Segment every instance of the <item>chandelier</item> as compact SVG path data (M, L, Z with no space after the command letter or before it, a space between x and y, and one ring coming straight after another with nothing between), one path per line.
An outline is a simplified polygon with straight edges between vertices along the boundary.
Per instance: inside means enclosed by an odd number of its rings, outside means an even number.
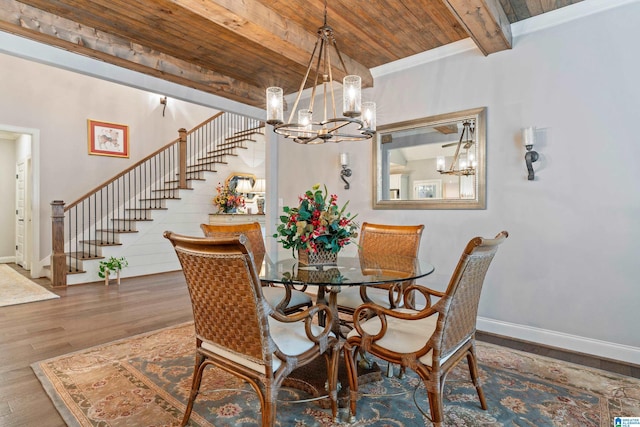
M470 149L475 143L474 137L475 131L475 122L472 120L467 120L463 122L463 128L458 143L443 144L443 148L455 145L456 149L452 162L449 168L445 168L445 156L437 156L436 161L437 170L440 174L462 176L466 176L475 175L476 171L477 162L475 158L475 149Z
M317 32L317 39L287 123L283 122L283 90L279 87L268 87L266 93L267 123L273 125L274 132L301 144L320 144L328 142L339 142L371 139L375 133L376 123L376 106L374 102L361 102L361 77L356 75L349 75L333 34L333 29L327 25L327 4L325 0L324 5L324 22ZM343 81L343 110L341 118L337 114L335 100L330 49L336 50L333 58L337 58L345 74ZM308 107L298 110L299 99L311 75L314 80ZM314 119L314 105L317 87L322 84L322 120ZM293 120L297 110L297 120Z

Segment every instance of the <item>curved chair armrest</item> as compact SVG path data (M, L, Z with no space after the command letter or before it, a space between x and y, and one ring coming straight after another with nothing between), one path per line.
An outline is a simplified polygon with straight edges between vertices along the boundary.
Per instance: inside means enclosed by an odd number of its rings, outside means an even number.
M285 283L282 288L283 288L285 292L285 296L284 297L278 304L275 308L278 312L284 313L291 300L292 292L291 293L292 286L288 284Z
M441 298L447 295L443 292L437 291L421 285L418 285L414 283L405 288L403 292L403 298L405 302L405 306L410 309L417 310L415 306L415 299L412 294L414 292L418 292L423 295L426 301L426 305L425 308L432 307L432 302L431 297L433 296Z
M327 305L323 304L317 304L312 307L306 309L300 312L294 313L289 315L285 315L277 311L272 311L270 314L271 317L280 322L291 323L303 321L305 322L305 331L308 338L312 341L317 343L324 339L326 339L331 332L331 328L333 317L333 313ZM326 317L325 325L319 335L313 335L312 326L319 326L313 324L313 318L319 315L322 311Z
M353 328L362 336L366 335L360 324L361 319L368 320L374 316L378 317L381 323L381 328L378 334L370 338L375 341L379 339L385 335L387 328L387 316L405 320L415 320L425 318L442 311L441 307L442 305L440 300L436 305L427 307L414 313L408 313L386 308L373 303L367 303L360 306L355 310L353 317Z

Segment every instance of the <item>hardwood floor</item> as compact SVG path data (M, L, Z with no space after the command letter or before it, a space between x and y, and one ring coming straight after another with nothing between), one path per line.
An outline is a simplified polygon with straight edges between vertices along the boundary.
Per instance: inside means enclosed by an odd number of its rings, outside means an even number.
M71 286L65 289L52 289L47 279L37 279L38 283L62 297L58 299L0 308L0 426L9 427L25 426L54 427L65 425L31 369L30 365L35 362L119 339L192 320L190 301L182 272L175 272L123 279L121 285L104 286L103 282ZM640 367L568 352L478 332L478 339L534 353L640 378ZM18 272L26 273L18 267L12 265Z

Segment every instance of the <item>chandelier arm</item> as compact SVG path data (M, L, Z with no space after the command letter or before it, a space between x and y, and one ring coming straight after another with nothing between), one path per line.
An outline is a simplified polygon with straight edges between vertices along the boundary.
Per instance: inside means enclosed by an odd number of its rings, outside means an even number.
M323 54L325 54L326 48L326 35L325 37L322 27L318 31L318 39L320 43L320 47L318 52L318 56L316 64L315 73L314 83L312 87L312 91L310 100L309 105L309 110L313 112L314 108L316 93L319 79L321 74L321 70Z
M346 66L339 49L337 45L337 42L335 38L332 38L332 41L333 45L338 57L341 64L344 72L345 72L345 76L349 74Z
M301 96L313 65L313 61L317 50L318 49L318 45L322 37L319 35L314 46L311 56L308 63L305 75L302 81L288 120L288 123L292 123L294 115L297 109Z
M343 124L339 124L335 126L328 130L329 133L332 133L349 124L354 122L349 121L345 121L341 123Z
M303 144L308 144L315 140L319 139L319 136L317 135L313 136L315 137L310 137L306 138L300 137L294 138L294 140L296 143Z
M457 162L459 158L460 151L461 145L463 139L466 126L463 126L463 130L462 130L460 138L456 148L456 151L454 155L454 158L450 167L450 171L454 171L455 165Z
M335 103L335 99L333 83L333 77L331 61L331 57L329 53L329 49L331 40L335 40L333 37L332 32L327 39L327 46L325 51L326 69L328 74L329 80L329 88L331 99L332 117L337 117L337 113ZM326 100L326 90L325 92L325 115L323 119L327 121L326 108L327 105Z

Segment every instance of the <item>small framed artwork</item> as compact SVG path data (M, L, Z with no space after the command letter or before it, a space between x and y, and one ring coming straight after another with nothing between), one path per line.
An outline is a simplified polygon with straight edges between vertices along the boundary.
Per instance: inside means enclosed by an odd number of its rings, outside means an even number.
M129 158L129 131L128 126L124 125L92 120L88 119L88 143L90 155L98 155Z
M442 179L434 179L432 180L420 180L414 181L413 186L413 193L414 199L418 200L431 199L442 199Z

